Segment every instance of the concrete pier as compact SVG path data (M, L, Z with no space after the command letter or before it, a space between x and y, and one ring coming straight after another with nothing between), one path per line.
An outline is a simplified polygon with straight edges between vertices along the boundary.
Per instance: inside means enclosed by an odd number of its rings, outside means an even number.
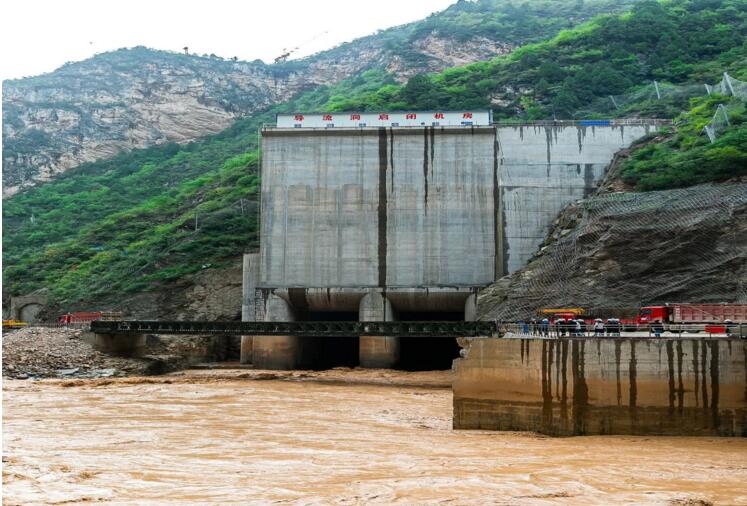
M747 340L731 338L680 339L676 338L645 339L627 338L512 339L478 338L463 341L465 357L455 361L453 428L517 431L532 431L559 436L608 434L747 436Z
M133 357L139 357L144 355L146 350L146 336L141 334L131 335L102 334L90 332L83 332L82 339L92 344L93 348L100 352L116 356Z
M392 368L397 366L400 360L401 350L400 337L374 336L360 336L359 341L359 363L361 367L372 368ZM394 314L390 300L380 293L375 291L371 291L361 299L359 310L359 321L395 321Z
M290 369L301 368L303 361L301 342L301 338L294 336L254 336L252 348L252 362L257 368L270 369ZM283 298L274 294L270 294L266 302L266 310L265 321L295 321L295 316L292 306Z

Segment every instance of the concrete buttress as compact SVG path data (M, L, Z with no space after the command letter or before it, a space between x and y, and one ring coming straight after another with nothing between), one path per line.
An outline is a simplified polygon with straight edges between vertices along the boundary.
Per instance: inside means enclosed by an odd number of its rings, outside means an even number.
M242 307L242 321L255 321L255 299L256 285L259 278L259 256L256 252L252 254L244 254L243 259ZM240 359L240 363L245 364L252 362L254 336L241 336Z
M400 362L401 346L400 337L374 336L360 336L359 341L359 361L361 367L372 368L393 368ZM359 321L394 321L395 319L391 303L381 292L371 291L361 299L359 307Z
M302 350L300 338L296 336L253 336L252 362L256 368L273 369L290 369L299 368L302 362L301 354ZM266 300L265 321L295 321L295 315L292 307L284 298L271 293Z

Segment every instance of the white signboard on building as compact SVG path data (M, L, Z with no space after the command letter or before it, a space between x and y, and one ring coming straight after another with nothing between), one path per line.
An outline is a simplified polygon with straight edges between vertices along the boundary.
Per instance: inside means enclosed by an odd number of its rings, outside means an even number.
M276 127L281 128L322 128L345 127L402 127L411 126L415 127L430 126L487 126L491 124L491 111L412 111L412 112L338 113L304 113L278 114Z

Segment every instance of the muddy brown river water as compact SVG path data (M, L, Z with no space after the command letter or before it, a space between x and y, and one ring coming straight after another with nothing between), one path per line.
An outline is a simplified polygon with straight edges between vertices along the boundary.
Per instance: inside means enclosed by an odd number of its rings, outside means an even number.
M14 505L101 502L105 504L565 504L747 504L747 440L708 438L588 437L554 439L530 434L451 430L452 398L448 373L344 372L279 375L256 373L216 373L210 371L155 378L108 380L3 382L3 504Z

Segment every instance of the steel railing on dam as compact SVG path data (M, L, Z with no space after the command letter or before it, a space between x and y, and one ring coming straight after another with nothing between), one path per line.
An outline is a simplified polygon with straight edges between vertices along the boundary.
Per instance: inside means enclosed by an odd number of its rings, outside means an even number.
M312 321L284 322L220 322L198 321L95 321L91 322L91 331L98 334L132 335L139 334L218 334L266 336L289 335L304 337L388 336L399 337L466 337L491 336L496 334L496 326L494 322L484 321L413 321L369 322L347 321L320 322Z

